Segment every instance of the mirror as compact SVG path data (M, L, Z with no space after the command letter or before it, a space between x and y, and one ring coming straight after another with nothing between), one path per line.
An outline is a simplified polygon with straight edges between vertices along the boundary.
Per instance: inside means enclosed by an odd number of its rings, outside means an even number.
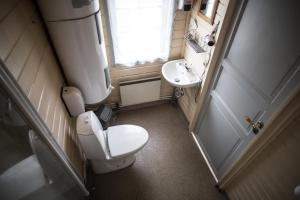
M198 10L198 15L204 19L206 21L211 24L213 24L214 19L216 11L218 0L201 0L200 3L199 12Z

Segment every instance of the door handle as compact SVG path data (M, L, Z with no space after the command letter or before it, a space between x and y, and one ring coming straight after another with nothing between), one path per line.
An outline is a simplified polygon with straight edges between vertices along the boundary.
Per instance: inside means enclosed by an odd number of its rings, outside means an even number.
M250 116L245 116L245 121L249 123L252 128L252 132L255 134L258 134L260 130L264 127L264 123L262 121L258 121L256 122L249 117Z

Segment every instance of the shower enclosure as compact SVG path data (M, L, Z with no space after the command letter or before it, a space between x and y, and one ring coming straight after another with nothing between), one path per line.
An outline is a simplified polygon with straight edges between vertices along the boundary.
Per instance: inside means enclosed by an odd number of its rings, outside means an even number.
M78 175L59 146L51 135L46 126L10 74L6 69L1 60L0 73L0 165L0 195L1 199L10 200L15 200L19 199L26 200L41 200L58 200L62 199L66 200L70 199L74 200L79 199L84 199L88 194L83 182L83 178Z

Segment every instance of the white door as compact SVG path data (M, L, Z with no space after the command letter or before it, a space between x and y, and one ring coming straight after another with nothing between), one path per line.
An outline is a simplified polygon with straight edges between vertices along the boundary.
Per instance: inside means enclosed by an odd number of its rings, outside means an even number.
M255 136L252 128L245 119L246 116L250 117L254 123L261 121L266 124L270 116L300 84L299 68L300 64L300 1L294 0L289 1L271 0L248 0L240 14L230 41L227 47L225 55L222 61L212 89L209 97L206 103L204 113L199 119L196 132L198 141L212 166L214 171L219 179L223 175L226 169L238 158L242 151L246 146Z

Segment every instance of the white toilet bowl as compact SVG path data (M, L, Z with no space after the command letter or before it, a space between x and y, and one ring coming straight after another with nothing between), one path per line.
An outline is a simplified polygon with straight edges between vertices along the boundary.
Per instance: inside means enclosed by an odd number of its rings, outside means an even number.
M132 164L135 160L135 153L141 149L147 142L149 138L148 132L143 128L139 126L133 125L122 125L109 127L107 130L103 130L103 129L101 124L94 112L91 111L80 114L77 119L77 123L76 127L80 142L83 149L87 158L91 160L92 166L95 173L105 173L124 168Z

